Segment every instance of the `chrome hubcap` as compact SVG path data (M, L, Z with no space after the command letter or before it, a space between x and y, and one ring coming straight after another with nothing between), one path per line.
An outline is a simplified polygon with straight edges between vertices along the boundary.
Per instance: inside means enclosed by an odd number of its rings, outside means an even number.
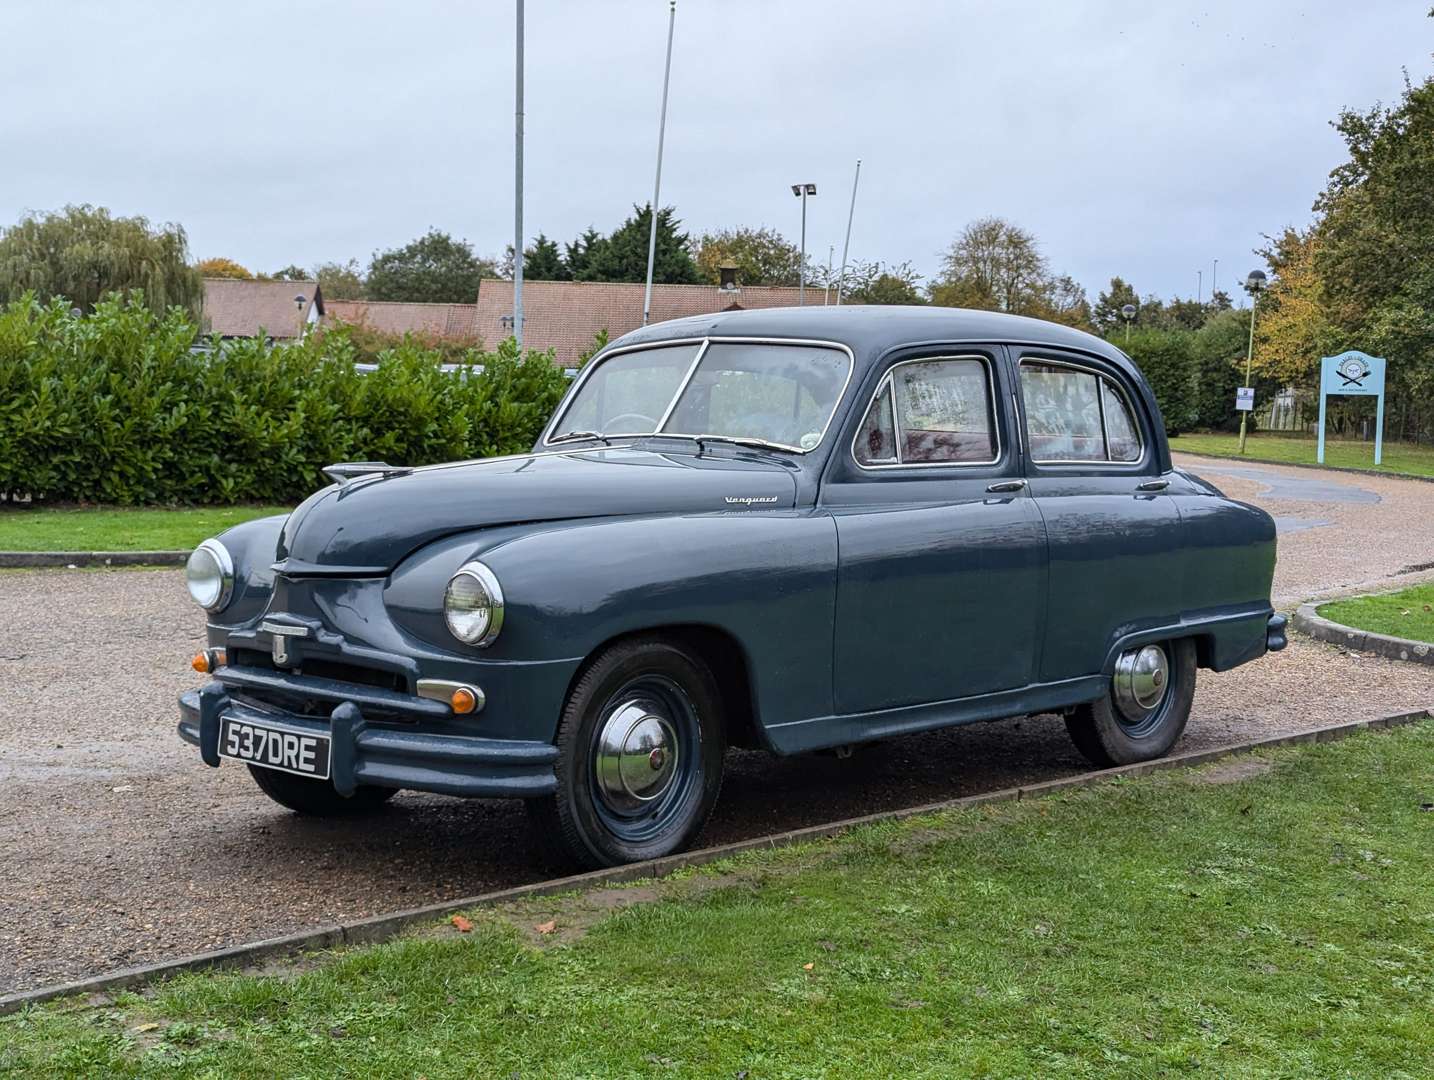
M634 696L624 700L611 709L603 723L598 741L595 775L598 794L606 805L616 813L629 816L641 813L669 789L677 773L678 753L675 729L661 702L646 696Z
M1164 649L1157 645L1148 645L1141 648L1125 652L1118 658L1113 679L1113 696L1118 709L1128 721L1139 721L1144 719L1159 706L1165 695L1169 680L1168 660Z

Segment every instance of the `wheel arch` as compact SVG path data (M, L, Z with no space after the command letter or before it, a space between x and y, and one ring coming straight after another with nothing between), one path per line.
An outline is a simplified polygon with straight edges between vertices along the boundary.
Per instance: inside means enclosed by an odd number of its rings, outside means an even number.
M716 681L723 705L725 734L728 745L744 749L772 749L763 728L748 656L740 641L728 630L712 625L692 623L668 623L626 630L604 640L591 649L574 672L565 690L564 701L570 696L577 683L603 653L620 643L646 637L657 638L690 652L707 664Z

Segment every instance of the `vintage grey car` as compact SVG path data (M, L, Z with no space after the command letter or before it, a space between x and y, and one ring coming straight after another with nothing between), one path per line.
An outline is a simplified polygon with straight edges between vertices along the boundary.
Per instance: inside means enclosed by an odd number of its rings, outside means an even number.
M400 789L528 800L542 832L578 863L593 867L665 855L693 842L716 802L729 745L793 755L1018 714L1061 712L1078 749L1100 766L1163 756L1185 728L1198 669L1226 670L1284 646L1284 619L1270 605L1276 531L1271 517L1173 466L1156 400L1135 365L1110 343L1068 328L1011 316L937 308L811 307L724 313L648 326L613 343L582 370L530 454L413 468L359 462L326 469L333 481L287 516L251 521L202 544L188 563L189 591L207 613L208 647L193 663L210 681L181 697L179 732L210 766L243 761L264 793L301 814L372 810Z

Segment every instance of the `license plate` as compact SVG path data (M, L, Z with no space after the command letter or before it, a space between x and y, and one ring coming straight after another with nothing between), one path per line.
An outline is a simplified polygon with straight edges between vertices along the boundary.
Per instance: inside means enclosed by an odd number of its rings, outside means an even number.
M330 772L330 738L326 735L312 734L224 717L220 725L219 756L272 769L327 780Z

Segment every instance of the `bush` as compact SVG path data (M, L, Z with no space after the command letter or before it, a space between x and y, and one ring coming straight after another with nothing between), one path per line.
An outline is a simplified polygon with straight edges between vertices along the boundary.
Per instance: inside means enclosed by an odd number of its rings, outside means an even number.
M1180 331L1143 329L1132 332L1127 343L1123 336L1117 339L1120 346L1136 363L1151 386L1161 410L1167 433L1174 435L1195 425L1197 415L1196 404L1197 388L1191 346L1191 333Z
M342 460L380 460L412 465L528 450L563 392L566 382L549 354L520 354L511 339L493 353L467 352L462 360L485 369L442 373L439 354L409 339L377 354L378 371L362 375L353 368L358 352L343 328L272 348L257 340L211 341L209 351L193 349L199 337L194 323L179 309L156 315L136 302L104 299L89 316L72 317L63 301L42 305L26 297L0 310L0 496L126 505L295 501L324 483L321 467Z

